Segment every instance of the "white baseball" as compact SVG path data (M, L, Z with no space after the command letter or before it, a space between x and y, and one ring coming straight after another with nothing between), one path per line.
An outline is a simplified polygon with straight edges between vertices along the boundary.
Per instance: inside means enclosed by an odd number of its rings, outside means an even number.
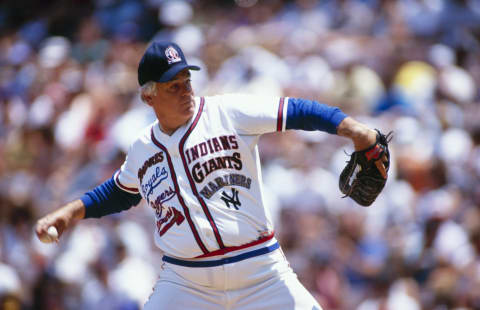
M54 240L58 239L58 232L55 226L50 226L47 231L47 233L49 236L49 237L54 239Z
M40 238L41 241L45 243L51 243L58 240L58 233L57 229L53 226L51 226L47 229L47 233L44 237Z

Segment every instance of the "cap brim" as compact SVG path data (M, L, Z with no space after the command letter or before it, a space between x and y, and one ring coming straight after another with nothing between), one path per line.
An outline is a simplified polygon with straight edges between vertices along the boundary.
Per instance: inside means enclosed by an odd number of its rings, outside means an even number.
M161 83L170 81L171 80L180 72L186 69L197 71L200 70L200 67L186 64L184 63L180 63L178 65L174 66L173 66L162 75L162 76L156 81Z

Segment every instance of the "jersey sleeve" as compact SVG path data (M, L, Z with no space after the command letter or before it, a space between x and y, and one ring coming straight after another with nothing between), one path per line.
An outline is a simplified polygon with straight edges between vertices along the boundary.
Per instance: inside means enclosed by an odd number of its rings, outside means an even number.
M286 118L288 98L284 97L274 97L253 95L235 94L222 95L220 104L220 108L224 110L238 133L248 135L258 135L271 132L286 130Z
M133 161L132 146L129 149L129 150L125 160L120 169L114 174L113 179L116 185L121 189L129 193L134 194L139 194L138 183L138 179L135 173Z
M129 209L133 206L138 205L142 198L140 194L133 194L122 190L117 186L112 178L86 193L80 198L85 207L85 218L99 218L103 216L124 211Z
M286 129L297 129L309 131L317 130L327 132L331 134L336 134L339 124L348 116L341 111L338 107L329 106L325 104L314 101L298 98L289 98L287 113Z

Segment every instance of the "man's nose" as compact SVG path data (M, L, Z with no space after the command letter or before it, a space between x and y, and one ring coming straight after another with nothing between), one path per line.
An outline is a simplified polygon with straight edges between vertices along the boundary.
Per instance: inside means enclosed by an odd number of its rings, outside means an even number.
M192 91L192 87L190 82L187 82L183 84L183 92L186 94L190 94Z
M192 91L192 87L190 81L189 81L185 83L185 87L188 92L191 92Z

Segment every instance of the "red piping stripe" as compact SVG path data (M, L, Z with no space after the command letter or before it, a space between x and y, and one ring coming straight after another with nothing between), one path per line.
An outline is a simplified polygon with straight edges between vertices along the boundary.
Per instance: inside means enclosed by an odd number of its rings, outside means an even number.
M205 254L195 257L196 258L202 258L215 256L219 255L223 255L230 252L243 249L257 245L265 242L272 239L274 236L274 232L271 233L271 234L267 236L249 243L243 245L237 246L228 247L211 252L207 254Z
M188 168L188 165L184 153L184 145L186 140L190 134L196 126L200 118L204 106L205 100L203 96L201 99L198 113L192 124L180 141L179 144L179 149L181 157L183 162L184 168L190 184L191 188L193 192L200 204L213 230L216 240L218 244L221 249L225 248L218 229L212 216L204 200L200 196L196 188L195 184Z
M277 118L277 131L281 132L283 127L283 110L285 98L283 97L281 98L280 99L278 111Z
M172 164L170 156L167 149L154 137L153 126L151 132L152 141L161 149L165 152L170 170L172 175L172 179L174 183L175 190L177 194L180 204L181 204L190 227L193 234L197 243L204 254L208 254L209 252L203 243L190 216L189 211L180 193L179 186L177 182L176 174Z
M139 193L138 189L136 188L130 188L125 186L119 181L119 177L120 171L117 171L115 178L115 180L118 186L122 189L126 191L130 191L132 192Z

